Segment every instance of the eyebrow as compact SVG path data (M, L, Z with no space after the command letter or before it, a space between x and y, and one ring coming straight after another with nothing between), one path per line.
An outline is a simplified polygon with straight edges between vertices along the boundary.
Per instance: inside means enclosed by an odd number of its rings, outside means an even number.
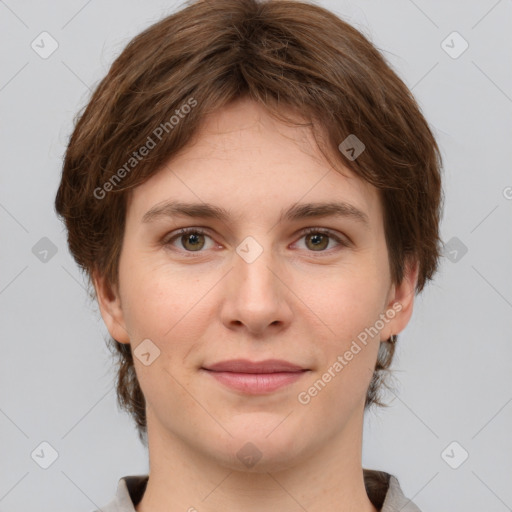
M309 203L295 204L286 210L282 210L278 222L287 221L295 221L307 218L311 218L328 217L328 216L349 218L359 222L369 228L369 219L366 213L365 213L353 205L345 202L328 202L326 203ZM223 222L228 222L231 216L230 211L218 206L207 203L188 203L177 201L166 201L156 205L146 212L142 219L142 223L148 223L163 217L183 217L216 219Z

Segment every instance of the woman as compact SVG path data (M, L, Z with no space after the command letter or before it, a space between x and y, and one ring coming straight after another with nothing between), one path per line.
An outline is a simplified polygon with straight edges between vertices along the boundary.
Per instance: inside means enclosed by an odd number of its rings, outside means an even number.
M118 402L132 415L149 450L150 474L122 477L115 500L101 510L130 512L308 510L419 511L403 494L397 479L386 472L361 468L363 412L373 404L383 406L380 394L398 336L411 318L414 298L436 271L440 251L441 159L435 139L410 92L364 35L323 8L295 1L220 0L195 2L137 35L114 63L77 122L67 150L55 207L67 225L70 251L88 276L119 359Z

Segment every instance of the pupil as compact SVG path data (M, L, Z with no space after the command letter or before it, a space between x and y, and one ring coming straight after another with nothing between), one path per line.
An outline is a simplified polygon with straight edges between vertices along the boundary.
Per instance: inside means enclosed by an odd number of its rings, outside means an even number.
M326 236L323 234L320 233L316 234L310 235L310 240L315 247L320 248L325 248Z
M193 233L192 234L184 235L184 246L193 249L202 247L202 245L199 239L199 237L203 235Z

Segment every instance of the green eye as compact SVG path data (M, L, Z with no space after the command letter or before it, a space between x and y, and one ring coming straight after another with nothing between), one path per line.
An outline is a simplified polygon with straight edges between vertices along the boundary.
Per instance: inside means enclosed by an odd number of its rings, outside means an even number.
M179 240L181 246L176 249L189 253L197 253L204 252L203 249L208 249L206 239L212 240L211 236L206 233L206 231L200 228L191 227L187 228L183 228L163 240L163 245L168 246L175 246L175 242ZM331 241L335 241L338 246L348 247L349 243L344 239L333 232L324 228L308 228L301 233L300 239L305 238L305 245L308 252L312 252L321 253L331 251L328 248Z
M177 234L165 241L165 245L172 245L175 240L179 239L182 244L182 247L188 252L200 252L203 247L205 246L204 237L208 235L202 230L198 228L181 228Z

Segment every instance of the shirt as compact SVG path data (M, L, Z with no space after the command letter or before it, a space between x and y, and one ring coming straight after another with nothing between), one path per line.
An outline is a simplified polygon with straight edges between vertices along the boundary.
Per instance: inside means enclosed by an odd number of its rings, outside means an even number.
M363 469L364 480L365 486L369 499L380 512L421 512L419 508L411 501L404 496L398 481L396 477L383 471ZM116 494L113 500L99 510L93 512L135 512L135 506L140 502L145 491L149 475L134 475L122 477L119 481Z

